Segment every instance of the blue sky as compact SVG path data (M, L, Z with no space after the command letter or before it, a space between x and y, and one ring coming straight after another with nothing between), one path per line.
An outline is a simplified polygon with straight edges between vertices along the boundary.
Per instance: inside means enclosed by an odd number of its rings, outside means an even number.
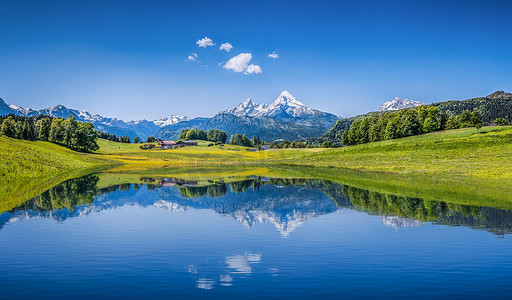
M209 1L46 1L0 0L0 96L10 103L26 107L41 108L60 104L94 113L126 119L154 119L172 114L192 116L211 116L219 111L236 105L249 97L260 103L271 103L284 89L289 91L308 106L343 116L349 116L377 109L382 102L398 97L428 102L484 96L496 90L512 91L512 17L512 1ZM250 62L238 60L238 64L225 64L232 58L243 53L250 53ZM215 45L200 48L195 42L205 37L210 38ZM230 43L233 47L229 52L219 49L221 43ZM193 53L197 54L197 62L186 59ZM252 74L245 74L250 63L254 65ZM277 59L266 57L271 53L279 54Z

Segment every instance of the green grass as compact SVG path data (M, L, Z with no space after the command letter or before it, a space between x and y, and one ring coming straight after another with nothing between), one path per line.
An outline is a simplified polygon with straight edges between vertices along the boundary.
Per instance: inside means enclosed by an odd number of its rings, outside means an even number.
M182 147L184 148L161 150L163 149L140 150L139 145L129 144L122 144L105 140L99 140L100 149L97 153L108 159L123 163L123 166L119 167L118 171L128 171L126 170L138 171L149 169L161 168L167 166L210 166L233 165L252 165L264 162L271 158L278 157L282 158L289 157L302 153L311 153L317 151L321 151L321 149L285 149L265 151L257 151L253 152L247 147L232 145L218 145L207 147L209 142L200 141L198 146Z
M355 170L401 174L423 174L443 176L468 176L489 179L512 178L512 127L490 127L482 128L479 132L473 128L446 131L394 140L366 144L346 147L314 153L299 153L292 157L270 159L271 163L279 164L302 165L344 168Z
M22 203L27 200L43 192L53 186L65 180L76 177L81 176L112 164L110 161L105 160L98 156L76 152L55 144L44 142L35 142L13 139L2 136L0 136L0 178L1 182L0 189L0 211L4 211Z
M202 142L196 147L186 147L173 150L140 150L137 145L116 143L100 139L100 155L124 164L119 170L139 170L159 168L166 166L210 166L233 165L263 165L267 166L286 165L344 168L354 170L400 174L420 174L442 176L467 176L488 179L512 178L512 156L512 127L486 127L478 131L474 128L445 131L399 139L333 149L285 149L251 152L249 148L230 145L206 147L209 142Z

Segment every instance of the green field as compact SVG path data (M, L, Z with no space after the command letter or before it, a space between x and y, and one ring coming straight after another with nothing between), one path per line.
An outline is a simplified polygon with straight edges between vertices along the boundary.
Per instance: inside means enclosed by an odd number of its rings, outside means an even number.
M246 147L228 145L207 147L208 142L200 142L199 147L188 147L172 150L139 150L138 145L123 144L100 140L99 155L124 164L119 169L130 170L143 170L147 168L159 168L165 166L182 166L249 165L263 165L268 166L285 165L327 167L332 167L364 171L392 173L397 174L423 174L443 176L469 176L479 178L512 178L512 155L512 126L504 127L485 127L481 129L470 128L445 131L399 139L332 149L280 149L252 152Z
M70 150L61 146L46 142L34 142L14 139L0 136L0 176L2 184L0 186L0 210L6 207L10 207L37 195L57 184L65 180L81 176L102 169L114 166L112 161L106 160L97 155L84 154Z
M217 145L208 147L209 142L200 141L197 147L185 147L172 150L163 150L159 149L143 150L139 149L139 145L131 144L124 144L103 140L99 140L100 149L98 155L123 164L114 171L139 171L148 169L161 168L167 166L214 166L237 165L250 165L261 164L275 158L283 159L305 153L313 153L325 150L326 149L284 149L265 151L249 151L251 148L233 145Z
M446 131L398 139L345 147L314 153L300 153L293 157L271 159L275 163L345 168L355 170L401 174L425 174L443 176L467 176L490 179L512 178L512 127L486 127L479 130L470 128Z
M64 180L101 170L104 185L129 181L136 182L144 175L161 177L172 176L186 179L207 180L238 178L251 175L282 177L300 177L328 179L353 186L377 191L467 204L478 202L490 206L512 206L512 127L486 127L478 131L472 128L447 131L399 139L333 149L280 149L251 152L249 148L230 145L207 146L209 142L200 142L198 147L188 147L172 150L141 150L137 144L123 144L99 139L100 150L96 153L86 154L75 152L60 146L45 142L32 142L0 137L0 176L3 182L0 189L1 209L11 208Z

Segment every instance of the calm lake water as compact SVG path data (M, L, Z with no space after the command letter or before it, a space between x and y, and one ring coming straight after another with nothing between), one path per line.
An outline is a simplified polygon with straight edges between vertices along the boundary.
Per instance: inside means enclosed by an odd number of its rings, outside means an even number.
M234 183L212 182L206 186L173 178L141 178L140 184L125 184L98 189L98 177L93 175L63 183L11 211L0 214L0 294L3 299L43 298L47 299L112 298L123 299L159 297L172 299L189 298L245 299L320 298L448 298L453 299L510 298L512 294L512 240L508 234L512 231L512 211L484 207L450 204L377 193L326 181L281 179L254 177Z

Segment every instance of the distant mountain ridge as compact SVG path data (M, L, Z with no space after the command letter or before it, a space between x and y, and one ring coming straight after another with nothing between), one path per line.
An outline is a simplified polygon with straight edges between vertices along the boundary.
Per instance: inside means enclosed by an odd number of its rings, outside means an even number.
M62 105L58 105L48 108L36 110L7 104L0 97L0 115L6 115L11 114L25 116L45 115L63 118L73 115L78 121L91 122L97 130L113 134L145 139L149 136L165 139L177 139L182 129L194 128L206 130L215 129L226 131L229 135L237 133L241 133L251 137L255 134L266 141L285 139L291 140L316 137L326 131L338 119L336 115L309 108L299 101L287 91L283 91L272 104L254 104L250 98L234 108L220 112L211 118L198 117L193 119L183 116L172 116L150 121L146 120L132 121L125 121L114 118L110 118L99 115L91 115L88 111L71 109Z
M125 121L114 118L110 118L99 115L91 115L88 111L82 110L71 109L62 105L58 105L51 107L37 110L30 108L25 108L11 104L9 105L0 97L0 115L7 115L11 114L29 117L39 115L46 115L54 117L65 118L72 114L78 120L84 122L91 122L97 130L112 134L128 136L132 138L136 136L145 140L149 136L154 135L161 127L188 120L188 118L183 116L173 116L162 118L158 120L149 121L145 120L131 121Z
M418 101L400 98L399 97L395 97L392 101L386 102L384 102L381 106L379 110L380 112L391 111L401 110L402 109L415 107L423 105L426 105L422 101Z
M324 114L331 115L333 114L324 113L320 111L312 109L306 106L287 91L285 89L272 104L256 104L249 98L234 108L220 112L240 116L272 117L289 118L302 118L318 114Z
M269 104L256 104L249 98L237 106L220 112L212 118L197 118L163 127L156 135L157 138L168 139L177 139L182 129L201 129L205 130L216 129L222 130L227 132L228 136L237 133L241 133L251 137L255 135L266 141L271 141L283 139L288 140L292 140L316 137L320 135L332 125L338 118L336 115L309 108L297 99L287 91L283 91L273 103Z

